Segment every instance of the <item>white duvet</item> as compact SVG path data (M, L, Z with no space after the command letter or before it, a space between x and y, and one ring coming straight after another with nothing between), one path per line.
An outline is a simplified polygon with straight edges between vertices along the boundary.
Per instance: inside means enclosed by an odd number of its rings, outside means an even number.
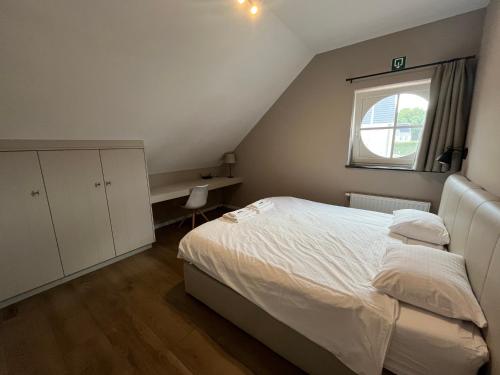
M355 372L362 374L380 374L398 311L397 301L376 291L371 285L371 281L377 270L389 237L387 228L391 219L390 215L322 204L290 197L271 198L275 207L244 222L233 223L220 219L208 223L187 234L180 244L179 256L225 284L263 309L271 315L334 354Z

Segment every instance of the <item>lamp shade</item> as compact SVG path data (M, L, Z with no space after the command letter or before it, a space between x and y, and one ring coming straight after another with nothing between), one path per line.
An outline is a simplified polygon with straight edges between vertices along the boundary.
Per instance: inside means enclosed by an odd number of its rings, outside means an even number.
M225 164L235 164L236 162L236 157L234 153L228 153L224 154L223 160Z

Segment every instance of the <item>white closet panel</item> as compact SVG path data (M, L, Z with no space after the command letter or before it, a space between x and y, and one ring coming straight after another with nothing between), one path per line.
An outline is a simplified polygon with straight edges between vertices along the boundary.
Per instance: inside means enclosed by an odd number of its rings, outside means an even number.
M117 255L122 254L154 242L154 235L148 183L143 149L112 149L100 151L113 233Z
M0 152L0 301L63 277L62 269L48 205L38 158L34 150L24 152Z
M114 257L115 253L100 159L98 150L65 150L63 151L45 151L39 152L42 169L44 176L55 229L57 237L65 275L68 275Z

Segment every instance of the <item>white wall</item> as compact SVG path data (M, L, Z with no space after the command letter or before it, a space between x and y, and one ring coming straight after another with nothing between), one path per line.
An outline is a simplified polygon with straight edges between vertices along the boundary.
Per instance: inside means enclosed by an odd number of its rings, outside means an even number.
M260 17L252 18L231 0L186 0L180 1L158 0L1 0L0 8L0 138L47 139L145 139L149 170L153 173L211 166L216 165L223 152L234 149L241 140L281 94L312 57L311 53L272 12L263 12Z
M336 1L330 0L315 0L311 1L297 0L274 0L269 3L275 14L282 20L311 48L319 53L354 44L359 42L433 22L486 7L489 0L391 0L377 0L373 1L361 0Z

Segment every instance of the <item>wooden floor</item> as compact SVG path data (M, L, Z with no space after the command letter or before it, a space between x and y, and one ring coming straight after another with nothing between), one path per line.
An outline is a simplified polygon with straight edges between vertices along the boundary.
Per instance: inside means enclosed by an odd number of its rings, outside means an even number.
M193 298L184 293L183 284L182 262L176 258L178 242L189 229L187 224L181 231L174 226L157 230L157 242L152 249L0 310L0 375L57 374L245 374L300 374L301 371ZM212 216L221 214L213 211Z

